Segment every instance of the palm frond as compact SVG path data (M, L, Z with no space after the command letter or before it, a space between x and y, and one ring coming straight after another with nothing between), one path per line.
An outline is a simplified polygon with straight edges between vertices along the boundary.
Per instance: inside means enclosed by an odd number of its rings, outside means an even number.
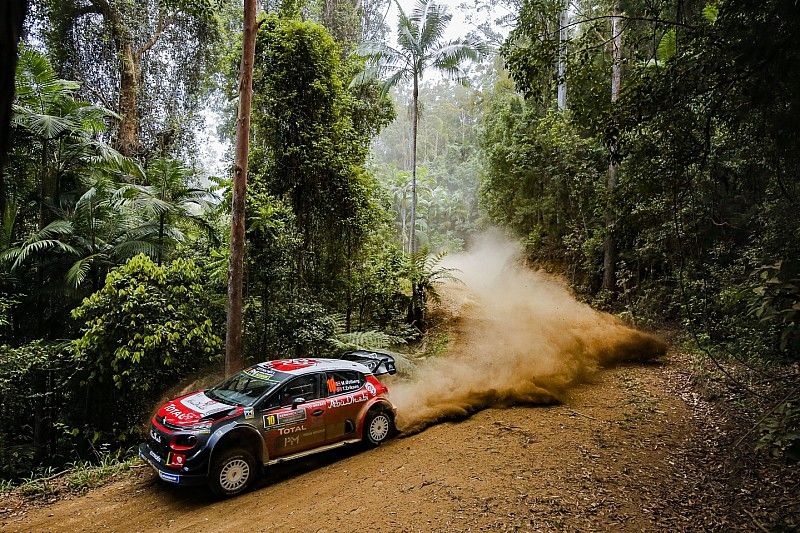
M51 140L56 138L65 132L75 129L76 124L67 118L46 114L32 112L26 109L25 114L22 118L23 122L28 130L34 135L47 140Z
M431 56L432 64L438 68L456 66L467 60L478 61L481 57L483 52L480 44L471 39L450 41L432 51Z
M384 349L396 345L406 344L405 339L374 330L337 334L331 341L338 349L363 350L369 350Z
M103 253L97 253L86 257L82 258L74 263L65 275L65 279L69 287L76 289L82 285L92 265L96 263L108 263L108 256Z
M144 254L152 258L158 257L158 247L150 242L139 240L124 240L113 246L110 254L116 259L127 259L135 256L139 254Z
M10 248L0 255L0 261L7 262L13 260L10 270L14 271L24 264L30 257L51 249L65 253L74 255L78 255L78 251L70 245L60 240L44 238L32 241L30 239L23 245Z
M429 49L441 40L444 35L447 24L451 21L452 17L443 7L430 1L424 1L425 6L419 13L415 13L412 19L420 28L419 33L419 43L421 48L426 50Z

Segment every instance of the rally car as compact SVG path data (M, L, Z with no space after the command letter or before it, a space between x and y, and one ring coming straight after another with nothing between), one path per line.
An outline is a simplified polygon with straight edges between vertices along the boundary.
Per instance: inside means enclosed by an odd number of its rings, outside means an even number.
M395 432L395 409L386 396L388 389L375 376L395 373L395 361L391 356L378 352L356 351L343 354L340 359L286 359L260 363L241 371L213 387L176 398L162 406L151 420L148 440L139 446L139 455L155 469L162 480L179 485L206 484L219 496L232 496L247 490L266 466L353 443L364 442L372 446L380 445Z

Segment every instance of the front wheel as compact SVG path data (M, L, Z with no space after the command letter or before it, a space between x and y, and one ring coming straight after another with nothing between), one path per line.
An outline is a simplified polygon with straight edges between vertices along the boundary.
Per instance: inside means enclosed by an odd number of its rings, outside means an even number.
M233 448L223 452L214 459L210 470L208 482L212 492L221 497L229 497L237 495L245 491L256 478L256 463L252 454L247 450L240 448Z
M389 438L395 431L393 417L384 410L373 410L366 415L363 432L364 434L363 440L369 445L373 447L379 446L383 442Z

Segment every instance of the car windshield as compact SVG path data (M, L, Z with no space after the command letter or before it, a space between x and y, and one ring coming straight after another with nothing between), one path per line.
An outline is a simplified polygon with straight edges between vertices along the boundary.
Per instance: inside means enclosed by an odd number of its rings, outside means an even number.
M213 399L225 403L243 406L252 406L260 397L274 389L292 375L287 373L276 371L267 367L255 366L239 372L204 393Z

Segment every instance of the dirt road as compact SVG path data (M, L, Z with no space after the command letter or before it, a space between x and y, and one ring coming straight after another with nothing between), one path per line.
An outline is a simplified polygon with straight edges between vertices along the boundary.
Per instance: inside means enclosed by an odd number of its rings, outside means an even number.
M203 489L187 490L161 484L147 467L137 469L135 476L50 505L8 509L0 518L0 527L12 531L308 531L312 532L385 531L552 531L763 530L799 509L790 470L777 467L768 472L752 452L733 455L723 416L706 403L693 386L692 359L673 351L661 362L594 370L622 359L641 359L664 350L664 343L579 304L558 281L515 265L516 246L501 243L456 263L464 284L450 287L442 305L442 327L450 339L447 356L431 357L417 365L415 377L389 385L405 427L427 430L368 451L356 448L334 452L271 470L254 491L227 501L214 501ZM435 423L445 417L460 416L477 410L471 417L455 422ZM790 529L800 521L790 517L781 528ZM480 410L483 406L528 405Z
M256 490L232 500L215 501L202 490L182 490L162 484L144 467L132 477L54 504L2 519L2 528L9 531L199 531L373 531L588 530L620 530L693 529L692 518L673 504L686 482L681 453L696 435L686 403L670 391L663 377L670 369L663 365L621 367L601 372L593 383L576 387L564 405L485 410L464 421L437 425L411 437L394 440L376 450L350 449L273 470Z

